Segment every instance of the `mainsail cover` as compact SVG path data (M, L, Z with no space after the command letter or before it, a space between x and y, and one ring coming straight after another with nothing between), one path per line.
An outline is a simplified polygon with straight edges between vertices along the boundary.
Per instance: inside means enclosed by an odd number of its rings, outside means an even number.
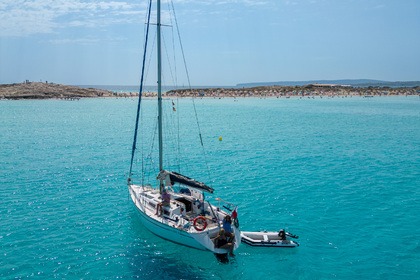
M171 171L162 170L157 177L158 179L172 182L176 182L190 187L211 193L213 193L214 189L201 182L195 180L179 173Z

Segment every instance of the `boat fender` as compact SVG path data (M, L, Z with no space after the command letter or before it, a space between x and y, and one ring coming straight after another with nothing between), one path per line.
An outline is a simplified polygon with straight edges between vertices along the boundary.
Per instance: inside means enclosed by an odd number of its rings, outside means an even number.
M234 218L234 223L235 227L239 229L239 225L240 226L238 218L236 218L235 220Z
M202 216L197 216L199 217L194 218L193 223L194 228L198 231L202 231L207 228L207 223L206 218ZM202 221L202 223L198 223L198 221Z

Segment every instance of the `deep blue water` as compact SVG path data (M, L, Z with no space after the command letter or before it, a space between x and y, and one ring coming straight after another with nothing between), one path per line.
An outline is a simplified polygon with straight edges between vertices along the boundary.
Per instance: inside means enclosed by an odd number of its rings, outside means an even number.
M84 99L77 101L0 101L0 278L56 278L97 279L114 278L172 279L419 279L420 275L419 217L420 209L420 97L405 97L286 99L205 99L195 100L206 150L207 168L193 148L193 124L180 131L186 144L180 148L192 173L187 174L199 179L205 172L216 192L210 199L220 196L239 205L241 228L245 230L277 230L283 227L300 236L300 247L292 249L253 248L243 244L230 264L221 264L209 253L181 247L160 239L143 228L129 199L125 182L128 170L136 104L135 99ZM192 100L179 100L178 111L186 111ZM154 109L146 109L153 101L145 100L145 114L151 114ZM194 118L192 112L187 119L180 118L181 125Z

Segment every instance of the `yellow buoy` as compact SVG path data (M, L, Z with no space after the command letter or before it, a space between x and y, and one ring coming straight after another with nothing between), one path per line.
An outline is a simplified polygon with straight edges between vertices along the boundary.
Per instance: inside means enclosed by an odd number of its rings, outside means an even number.
M218 140L219 138L219 141L221 141L223 140L222 136L219 136Z

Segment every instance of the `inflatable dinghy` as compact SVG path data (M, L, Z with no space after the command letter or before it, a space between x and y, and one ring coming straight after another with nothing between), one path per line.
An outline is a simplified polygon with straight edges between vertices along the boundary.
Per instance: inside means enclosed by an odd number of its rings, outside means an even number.
M298 238L298 236L285 232L285 237L280 236L279 232L268 232L264 231L258 232L253 232L241 231L241 241L251 246L264 247L296 247L300 244L296 242L287 238Z

